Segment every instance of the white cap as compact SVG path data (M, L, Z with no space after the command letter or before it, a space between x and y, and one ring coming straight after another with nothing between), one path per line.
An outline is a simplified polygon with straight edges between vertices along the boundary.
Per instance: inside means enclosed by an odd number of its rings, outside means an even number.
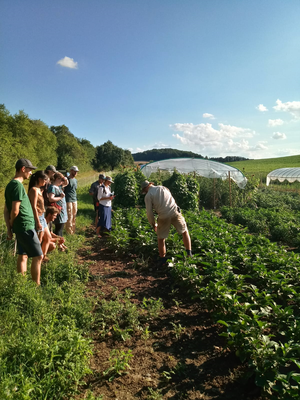
M79 170L77 166L73 166L69 169L72 170L76 171L74 172L79 172Z

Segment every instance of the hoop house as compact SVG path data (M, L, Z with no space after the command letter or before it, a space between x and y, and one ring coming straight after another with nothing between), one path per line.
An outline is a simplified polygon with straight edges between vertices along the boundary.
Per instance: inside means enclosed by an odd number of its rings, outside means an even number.
M162 170L171 172L175 169L181 173L187 174L193 172L201 176L208 178L218 178L225 180L230 178L237 184L239 188L244 189L247 183L247 179L242 172L235 168L218 162L203 159L189 158L180 158L176 159L170 159L153 162L145 165L141 167L141 171L148 179L152 172L156 172Z
M286 180L291 183L296 181L300 181L300 168L294 167L296 168L281 168L274 170L267 175L266 184L268 186L272 180L278 180L279 182L283 182Z

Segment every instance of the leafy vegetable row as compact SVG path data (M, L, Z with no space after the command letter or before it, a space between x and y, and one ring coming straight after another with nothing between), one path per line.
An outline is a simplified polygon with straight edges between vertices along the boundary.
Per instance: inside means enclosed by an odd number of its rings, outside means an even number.
M298 341L300 334L300 282L300 256L272 243L263 235L254 236L248 234L240 228L230 224L206 212L196 213L190 212L185 215L190 231L194 257L186 260L180 239L174 230L167 240L168 255L171 259L172 274L183 283L192 297L199 299L203 305L211 309L215 318L223 325L225 330L222 335L227 338L229 346L233 347L242 361L247 361L251 372L255 374L256 382L266 393L278 399L298 398L300 386L300 345ZM147 222L144 210L132 209L115 212L115 229L111 236L110 246L120 253L131 252L145 258L157 253L156 237Z

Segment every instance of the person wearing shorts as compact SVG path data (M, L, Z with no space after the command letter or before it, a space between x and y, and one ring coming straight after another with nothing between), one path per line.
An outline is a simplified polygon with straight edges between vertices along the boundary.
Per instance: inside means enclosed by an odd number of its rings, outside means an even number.
M39 285L40 283L40 273L43 254L38 236L35 230L35 221L32 209L31 204L24 188L23 184L24 179L28 179L32 173L32 170L36 169L28 159L22 158L17 161L15 166L16 170L14 179L9 182L5 190L5 199L4 216L7 228L7 239L12 241L12 234L15 233L17 241L18 254L17 267L17 271L25 275L27 268L27 263L28 257L32 257L31 270L31 275L33 280Z
M186 222L169 189L163 186L155 186L152 182L144 181L141 185L142 193L145 193L145 202L148 220L156 232L158 239L158 247L160 259L159 264L163 265L167 262L165 240L168 236L172 224L180 235L181 234L183 238L183 242L188 256L192 256L191 247L191 242ZM158 215L158 219L156 224L153 211L154 209Z

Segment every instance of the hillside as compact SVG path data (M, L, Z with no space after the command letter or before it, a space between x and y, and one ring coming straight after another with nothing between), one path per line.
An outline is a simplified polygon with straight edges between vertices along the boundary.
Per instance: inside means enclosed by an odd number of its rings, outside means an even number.
M190 151L185 151L176 149L168 148L162 149L154 149L132 154L135 162L142 162L157 161L166 159L177 158L205 158L201 155ZM224 158L222 157L216 157L208 158L211 160L221 162L229 162L245 160L245 158L237 156L228 156Z
M152 161L156 161L166 159L174 158L191 157L198 158L202 158L204 157L199 154L197 154L190 151L185 151L174 149L168 148L164 148L166 149L154 149L132 154L133 157L135 162L138 161L145 161L147 162Z
M297 156L292 156L275 158L255 160L248 160L232 162L227 162L226 164L230 165L238 169L244 173L248 175L252 175L253 174L261 178L264 178L270 172L276 169L281 168L285 168L300 167L300 155L295 155Z

